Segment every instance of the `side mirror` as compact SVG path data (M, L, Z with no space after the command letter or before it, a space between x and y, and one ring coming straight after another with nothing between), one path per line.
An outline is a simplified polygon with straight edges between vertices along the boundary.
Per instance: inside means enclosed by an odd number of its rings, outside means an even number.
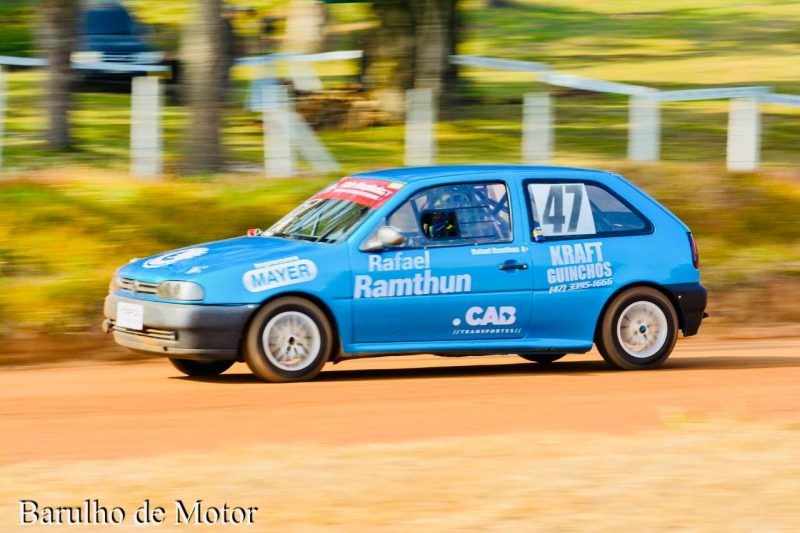
M383 226L378 229L375 238L366 243L362 248L363 251L378 251L393 246L401 246L405 241L405 237L395 228L391 226Z

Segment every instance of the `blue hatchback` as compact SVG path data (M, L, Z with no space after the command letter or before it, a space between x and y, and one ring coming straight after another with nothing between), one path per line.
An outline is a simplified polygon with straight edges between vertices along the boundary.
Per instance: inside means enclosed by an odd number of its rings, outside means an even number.
M596 170L556 167L502 166L445 166L368 172L341 179L305 202L264 232L252 230L245 236L193 246L130 262L115 273L106 302L104 329L113 333L116 342L131 349L165 356L187 375L215 375L243 360L260 379L279 382L313 379L328 361L380 355L430 353L442 355L515 354L538 363L551 363L567 354L588 352L595 343L606 362L621 369L651 369L663 363L671 353L680 329L685 337L696 333L705 314L706 290L700 285L697 250L690 230L663 206L621 176Z

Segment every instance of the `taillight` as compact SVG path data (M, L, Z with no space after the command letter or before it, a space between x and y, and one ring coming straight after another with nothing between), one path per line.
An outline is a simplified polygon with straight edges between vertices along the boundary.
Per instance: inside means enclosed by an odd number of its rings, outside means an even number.
M695 268L699 269L699 255L697 245L693 235L690 231L687 235L688 235L691 251L692 257L692 261Z

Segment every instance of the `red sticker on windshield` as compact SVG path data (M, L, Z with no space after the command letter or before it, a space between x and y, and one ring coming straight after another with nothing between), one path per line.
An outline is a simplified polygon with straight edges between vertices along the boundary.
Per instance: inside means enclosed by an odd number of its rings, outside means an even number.
M334 184L313 197L312 199L333 199L351 201L375 209L390 199L404 184L402 183L378 180L366 179L346 178Z

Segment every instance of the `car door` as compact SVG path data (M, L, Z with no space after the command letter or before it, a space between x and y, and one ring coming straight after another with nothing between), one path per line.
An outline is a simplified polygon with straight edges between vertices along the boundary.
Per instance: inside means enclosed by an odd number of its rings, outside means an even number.
M528 247L514 230L508 184L503 181L488 181L440 185L419 189L374 228L373 236L384 225L391 225L404 236L404 244L386 249L367 251L356 243L352 247L354 336L355 343L392 343L438 341L475 341L520 338L526 336L532 305L532 280Z
M531 335L540 339L550 339L560 343L575 341L576 345L592 341L597 321L608 298L623 284L635 280L632 270L641 254L659 253L649 249L644 236L652 232L652 224L621 197L605 186L589 180L557 179L528 180L523 183L529 215L535 293L534 305L537 310L531 322Z

